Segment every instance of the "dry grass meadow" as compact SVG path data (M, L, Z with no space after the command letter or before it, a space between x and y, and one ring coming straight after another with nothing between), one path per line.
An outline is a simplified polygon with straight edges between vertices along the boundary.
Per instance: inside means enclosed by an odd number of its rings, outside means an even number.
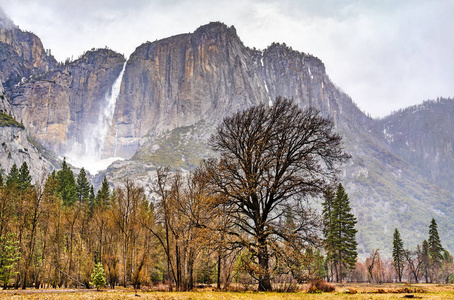
M409 298L418 299L454 299L454 285L416 284L384 284L380 285L366 284L344 284L342 285L336 285L336 291L332 293L310 294L305 292L305 287L302 285L302 291L294 293L284 293L268 292L266 293L250 291L246 292L220 292L207 289L189 292L166 292L141 290L136 292L132 290L117 288L115 290L105 289L101 291L89 290L73 290L69 289L63 290L36 290L32 289L24 290L14 290L0 291L0 299L145 299L168 300L223 299L286 299L290 300L297 299L405 299Z

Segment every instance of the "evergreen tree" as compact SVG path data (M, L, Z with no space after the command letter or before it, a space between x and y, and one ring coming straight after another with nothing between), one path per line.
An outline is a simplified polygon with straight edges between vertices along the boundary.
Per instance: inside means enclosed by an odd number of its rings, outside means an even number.
M396 228L394 232L393 241L393 252L392 250L393 264L395 269L398 277L398 281L401 282L402 280L402 276L405 265L405 258L404 247L403 242L400 236L400 234L397 228Z
M90 209L92 209L94 207L96 199L94 192L94 189L92 184L90 187L89 198L88 200Z
M429 273L430 265L429 246L427 240L425 240L422 242L421 249L421 259L420 257L421 264L421 268L427 284L428 282L429 284Z
M333 208L335 197L335 192L331 189L329 189L324 192L324 197L325 201L322 203L323 211L322 209L323 222L323 226L322 228L325 239L325 249L328 254L333 252L336 247L335 240L328 238L331 231L335 229L332 225L331 221L333 217ZM334 264L331 263L329 258L327 257L325 262L328 273L328 279L331 280L333 275L334 275L335 271L333 270Z
M96 286L97 290L98 290L106 285L106 280L104 270L101 263L99 261L95 266L91 275L92 282L89 283L94 284L92 285Z
M109 185L105 176L104 177L100 190L98 190L95 204L102 207L107 206L110 204L110 190Z
M44 187L44 194L49 198L58 196L59 185L57 177L56 172L54 169L51 174L47 177Z
M357 231L355 228L357 221L354 215L352 214L348 196L341 183L339 185L334 199L330 199L331 193L325 193L324 211L328 218L325 218L325 222L328 222L326 232L326 246L327 258L331 265L333 266L337 282L341 282L347 271L355 268L357 257L357 243L355 237Z
M15 185L17 188L19 184L19 171L16 164L14 163L11 168L9 173L7 176L6 181L6 185L9 189L10 188Z
M56 177L58 181L58 193L62 200L64 205L73 205L77 196L76 189L76 182L72 171L64 159L62 165L62 169L57 172Z
M88 200L90 195L90 184L87 178L86 172L84 168L82 168L79 173L77 179L77 184L76 191L79 202L84 202Z
M16 263L20 258L19 246L17 246L18 242L13 241L14 234L10 233L10 234L0 237L0 281L3 285L4 289L6 289L10 280L13 275L18 274L14 270Z
M31 181L32 183L32 178L30 174L28 166L26 162L23 162L19 170L18 179L18 187L20 191L24 191L28 188L32 186Z
M441 241L438 233L437 224L435 220L436 219L432 219L429 228L428 250L430 259L430 263L432 268L434 272L434 278L437 283L439 279L438 276L440 267L443 260L443 256L444 250L441 244Z

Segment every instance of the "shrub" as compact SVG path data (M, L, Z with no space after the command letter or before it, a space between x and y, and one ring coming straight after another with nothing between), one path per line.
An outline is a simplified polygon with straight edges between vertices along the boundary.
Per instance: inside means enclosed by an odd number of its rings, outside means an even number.
M97 263L95 266L91 275L92 280L91 284L95 285L97 289L98 290L106 285L106 280L104 270L101 263Z
M313 291L310 293L314 293L315 290L317 290L321 292L334 292L335 290L335 289L334 285L327 283L325 280L321 279L316 279L318 280L310 281L309 283L309 287L308 292L311 291Z
M312 286L308 289L307 293L316 294L322 293L322 291L320 291L316 286Z

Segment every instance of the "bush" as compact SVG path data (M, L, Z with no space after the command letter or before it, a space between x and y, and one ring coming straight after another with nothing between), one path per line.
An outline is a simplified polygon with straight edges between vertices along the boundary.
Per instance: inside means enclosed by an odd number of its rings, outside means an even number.
M316 294L322 293L322 291L320 291L316 286L312 286L308 289L307 293Z
M312 293L329 292L333 292L336 290L335 289L334 285L327 283L325 280L321 279L316 279L318 280L311 281L309 282L309 286L308 293Z
M106 285L106 280L104 270L101 263L97 263L95 266L91 275L92 280L91 284L95 285L95 286L97 289L98 290Z

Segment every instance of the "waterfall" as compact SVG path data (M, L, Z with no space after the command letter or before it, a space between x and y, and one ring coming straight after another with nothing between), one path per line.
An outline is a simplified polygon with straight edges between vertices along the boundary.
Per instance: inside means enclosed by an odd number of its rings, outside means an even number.
M104 98L101 102L98 117L95 123L88 124L85 128L82 143L73 143L71 151L65 154L69 163L70 163L77 167L83 167L91 173L95 174L99 171L107 168L112 162L122 158L112 157L103 157L103 152L105 148L106 136L112 124L112 121L115 110L116 101L120 92L121 84L126 65L126 61L119 75L114 82L111 89L106 94Z

